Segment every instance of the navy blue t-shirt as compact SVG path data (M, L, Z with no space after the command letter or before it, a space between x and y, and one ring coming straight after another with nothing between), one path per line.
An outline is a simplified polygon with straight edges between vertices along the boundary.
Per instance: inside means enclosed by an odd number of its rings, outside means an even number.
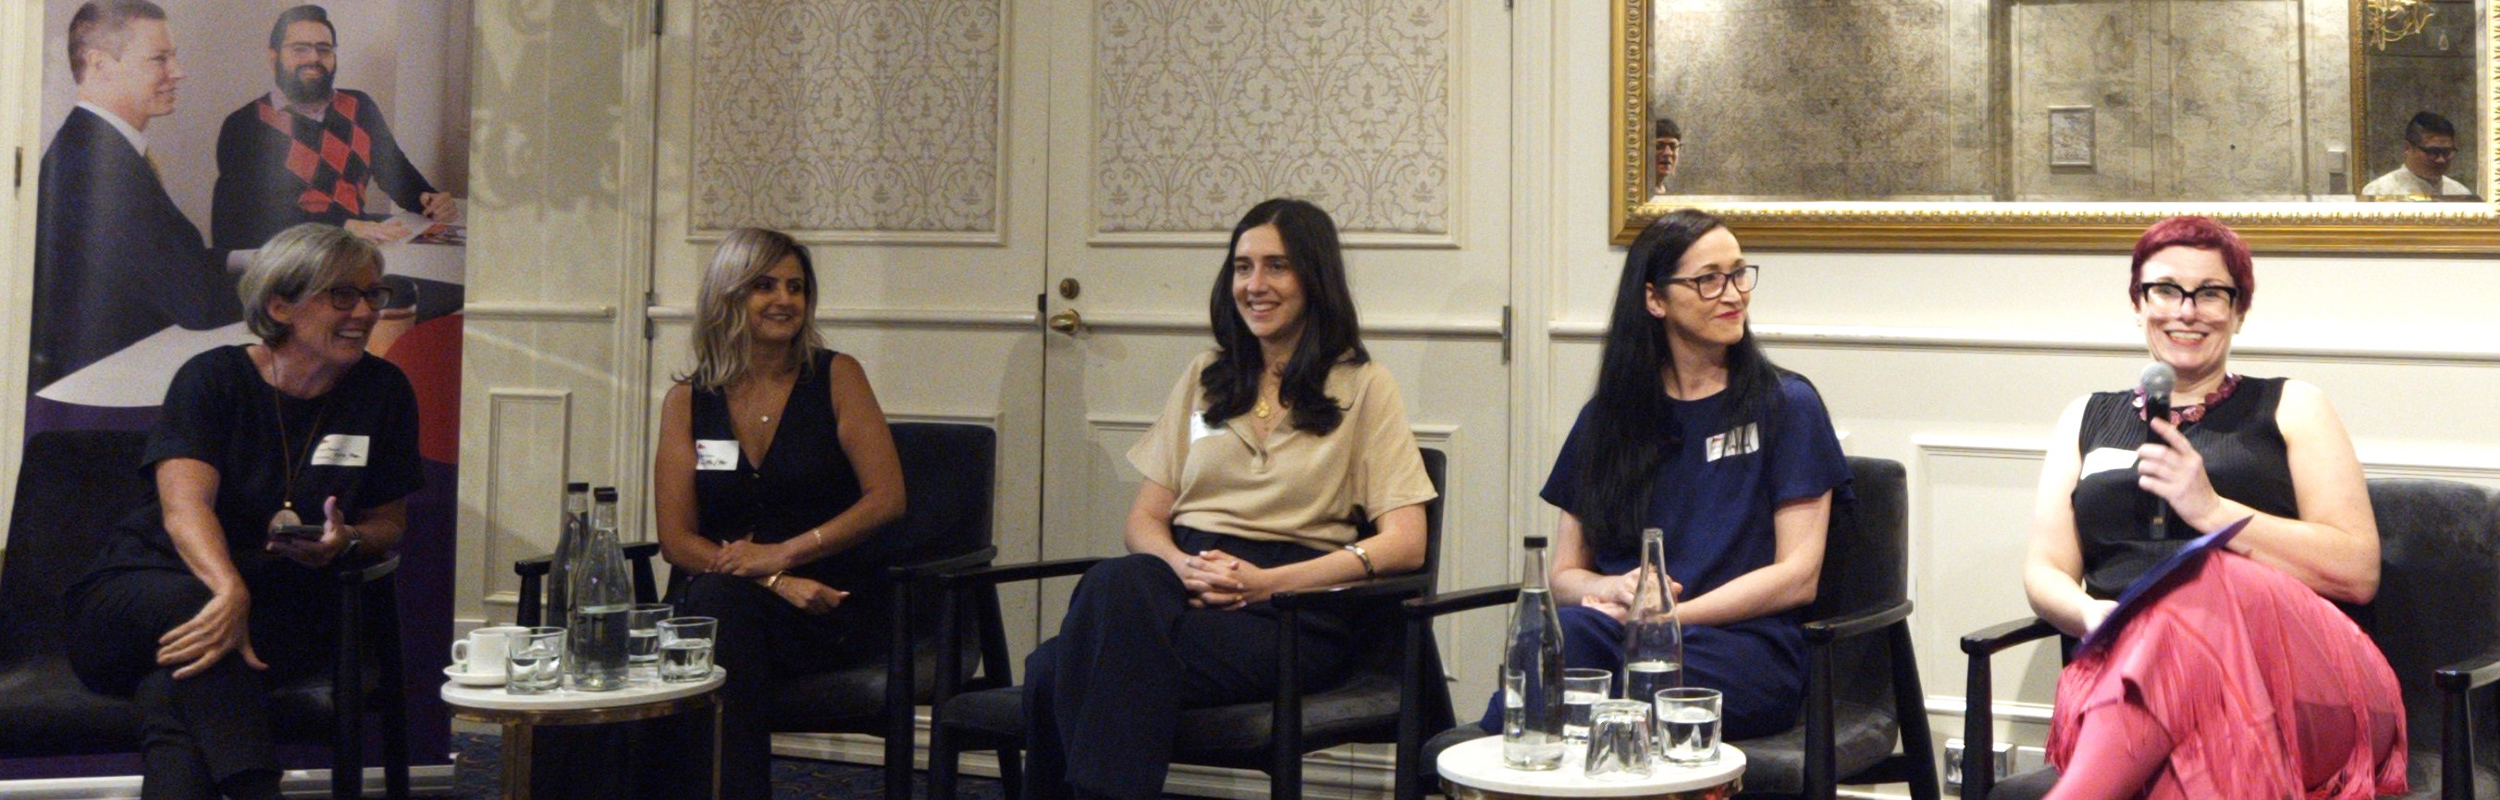
M1781 378L1782 403L1772 419L1731 428L1723 416L1727 391L1693 401L1669 400L1683 444L1656 471L1643 524L1664 530L1668 575L1685 586L1682 598L1696 598L1775 560L1774 512L1778 504L1833 493L1835 506L1846 503L1851 474L1820 396L1805 379L1789 373ZM1707 675L1760 676L1769 694L1787 695L1801 682L1803 663L1798 609L1719 626L1718 631L1754 640L1759 646L1739 646L1745 653L1711 653L1721 636L1687 629L1688 679ZM1585 405L1539 496L1559 508L1571 510L1588 434L1589 410ZM1637 539L1627 548L1592 551L1597 572L1609 575L1631 572L1639 558ZM1728 664L1729 669L1713 669L1712 661L1727 657L1750 662L1767 655L1785 663ZM1734 695L1746 687L1717 687Z

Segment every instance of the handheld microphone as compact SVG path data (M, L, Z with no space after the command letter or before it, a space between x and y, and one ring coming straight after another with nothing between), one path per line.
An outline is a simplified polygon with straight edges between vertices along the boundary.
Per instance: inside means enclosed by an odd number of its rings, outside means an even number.
M2171 396L2176 380L2175 370L2166 363L2155 361L2147 366L2140 375L2138 388L2142 396L2146 417L2145 441L2149 444L2162 443L2164 439L2152 428L2151 420L2169 418ZM2166 538L2166 504L2157 496L2148 491L2143 494L2149 539L2161 540Z
M2171 396L2175 386L2176 376L2175 370L2166 363L2155 361L2147 366L2140 374L2139 387L2146 413L2146 443L2162 443L2163 439L2151 428L2150 421L2156 419L2168 419L2171 408Z

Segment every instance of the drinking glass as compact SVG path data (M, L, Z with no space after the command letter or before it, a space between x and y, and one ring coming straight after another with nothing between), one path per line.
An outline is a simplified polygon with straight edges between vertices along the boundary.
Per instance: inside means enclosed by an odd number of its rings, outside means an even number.
M1564 690L1565 718L1563 734L1566 745L1585 745L1589 737L1589 731L1594 704L1609 697L1612 685L1612 672L1604 669L1588 668L1572 668L1564 670Z
M1661 690L1655 696L1655 706L1661 732L1663 758L1673 764L1685 766L1707 765L1716 761L1721 729L1721 691L1706 688L1686 687Z
M511 641L507 657L507 672L506 691L512 694L537 694L555 691L562 682L566 635L564 627L530 627Z
M629 671L633 673L636 680L648 680L656 676L656 668L659 658L659 624L674 614L673 606L663 603L642 603L630 606L628 616L628 655Z
M1609 699L1597 702L1594 706L1584 765L1584 774L1591 779L1626 780L1645 778L1652 774L1651 757L1650 704L1636 700Z
M674 617L659 622L659 677L666 682L694 682L708 679L712 670L713 644L718 621L709 617Z

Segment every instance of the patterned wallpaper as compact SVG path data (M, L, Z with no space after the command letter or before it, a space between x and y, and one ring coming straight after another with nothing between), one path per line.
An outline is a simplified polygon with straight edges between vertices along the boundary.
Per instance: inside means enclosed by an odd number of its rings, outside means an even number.
M997 230L1002 0L701 0L696 13L693 104L691 220L699 231L761 225L801 231L988 232Z
M1227 231L1243 211L1268 196L1293 195L1319 202L1348 231L1437 234L1450 232L1452 179L1452 71L1455 44L1449 0L1102 0L1095 5L1095 208L1100 233Z

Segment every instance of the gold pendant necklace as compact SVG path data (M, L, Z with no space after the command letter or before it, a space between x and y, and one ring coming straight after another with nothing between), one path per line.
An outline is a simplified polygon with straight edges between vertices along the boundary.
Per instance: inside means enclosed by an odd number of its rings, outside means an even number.
M292 509L293 485L301 468L296 459L297 448L293 445L284 420L284 410L280 404L279 393L273 380L270 388L273 409L280 435L283 485L282 508L273 515L269 523L269 531L274 536L280 527L302 525L301 517ZM302 447L303 459L308 462L319 435L318 431L326 414L329 397L326 392ZM276 374L275 357L273 353L271 371L273 379Z
M1274 410L1268 402L1266 397L1262 396L1258 400L1253 410L1254 416L1261 419L1268 418Z

